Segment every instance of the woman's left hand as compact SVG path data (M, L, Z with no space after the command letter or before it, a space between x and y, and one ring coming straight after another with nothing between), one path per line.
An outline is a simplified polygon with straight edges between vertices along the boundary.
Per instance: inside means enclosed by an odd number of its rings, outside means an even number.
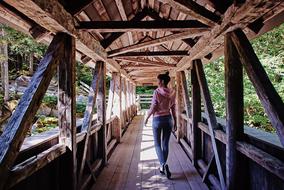
M144 124L146 126L148 122L148 118L146 118Z

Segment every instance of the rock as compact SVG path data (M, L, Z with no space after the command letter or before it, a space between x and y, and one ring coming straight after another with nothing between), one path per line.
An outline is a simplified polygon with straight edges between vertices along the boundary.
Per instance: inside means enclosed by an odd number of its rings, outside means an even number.
M38 115L42 115L49 116L51 114L51 110L53 110L47 106L43 104L42 104L39 109L37 113Z

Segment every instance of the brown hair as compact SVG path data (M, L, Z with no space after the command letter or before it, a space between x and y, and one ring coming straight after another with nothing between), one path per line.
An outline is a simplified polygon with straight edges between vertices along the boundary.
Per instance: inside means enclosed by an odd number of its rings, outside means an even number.
M168 70L167 72L163 74L160 74L156 77L163 82L165 86L167 86L171 79L169 75L169 74Z

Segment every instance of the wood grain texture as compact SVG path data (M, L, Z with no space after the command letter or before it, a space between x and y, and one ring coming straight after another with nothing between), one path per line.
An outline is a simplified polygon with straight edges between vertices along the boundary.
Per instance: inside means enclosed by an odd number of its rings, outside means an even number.
M237 159L237 153L236 144L237 140L243 139L244 133L244 112L243 78L243 71L241 62L238 58L239 56L230 36L232 33L227 33L225 37L225 85L226 111L226 131L227 135L226 158L226 178L227 186L228 190L232 190L237 189L237 184L238 179L242 176L240 170L237 174L237 167L242 167L238 164L242 163Z
M67 146L72 152L72 165L69 166L72 168L72 186L74 190L76 189L77 185L77 154L76 132L77 134L76 127L76 94L75 90L76 86L75 82L76 78L75 69L76 65L75 52L75 38L65 33L63 37L64 39L64 53L59 63L58 68L58 76L59 80L58 91L58 114L59 136L59 143Z
M194 66L196 70L197 76L202 94L203 101L206 113L207 119L209 126L211 141L216 163L217 169L222 190L225 190L226 188L225 180L222 169L216 142L214 135L214 130L218 129L218 126L215 113L210 94L203 67L201 60L196 60Z
M55 36L46 53L44 57L40 62L37 70L33 76L29 85L18 104L13 114L8 122L4 131L0 139L0 174L2 183L0 183L0 189L2 189L4 185L5 180L8 176L7 173L9 169L13 164L18 154L26 134L31 126L35 115L40 105L40 103L45 93L52 78L56 71L57 66L64 53L64 43L65 35L62 33L60 33Z
M240 56L240 59L247 73L249 78L252 83L261 102L272 124L275 129L283 146L284 146L284 103L272 84L251 45L245 34L239 29L232 33L232 39L237 50Z
M96 101L98 90L99 82L101 75L103 67L103 64L100 62L99 61L96 65L93 76L93 78L89 94L88 99L88 101L84 115L83 122L81 128L81 132L85 133L85 139L83 148L82 159L80 165L78 176L78 186L81 186L83 173L85 166L86 162L86 158L88 149L88 145L89 141L92 123L94 111L94 106L96 105Z

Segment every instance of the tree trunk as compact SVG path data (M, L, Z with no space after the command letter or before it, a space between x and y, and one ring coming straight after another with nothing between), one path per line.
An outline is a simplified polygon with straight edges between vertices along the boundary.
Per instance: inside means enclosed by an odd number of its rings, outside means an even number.
M2 87L4 94L4 102L7 102L9 99L9 86L8 69L8 52L7 45L6 43L2 43L0 47L0 52L1 58L0 57L1 66L1 75ZM0 32L1 33L0 35L2 38L5 34L3 27Z
M34 70L33 65L33 61L34 63L33 58L34 54L32 53L30 54L29 55L29 74L32 75L33 75L33 68Z

